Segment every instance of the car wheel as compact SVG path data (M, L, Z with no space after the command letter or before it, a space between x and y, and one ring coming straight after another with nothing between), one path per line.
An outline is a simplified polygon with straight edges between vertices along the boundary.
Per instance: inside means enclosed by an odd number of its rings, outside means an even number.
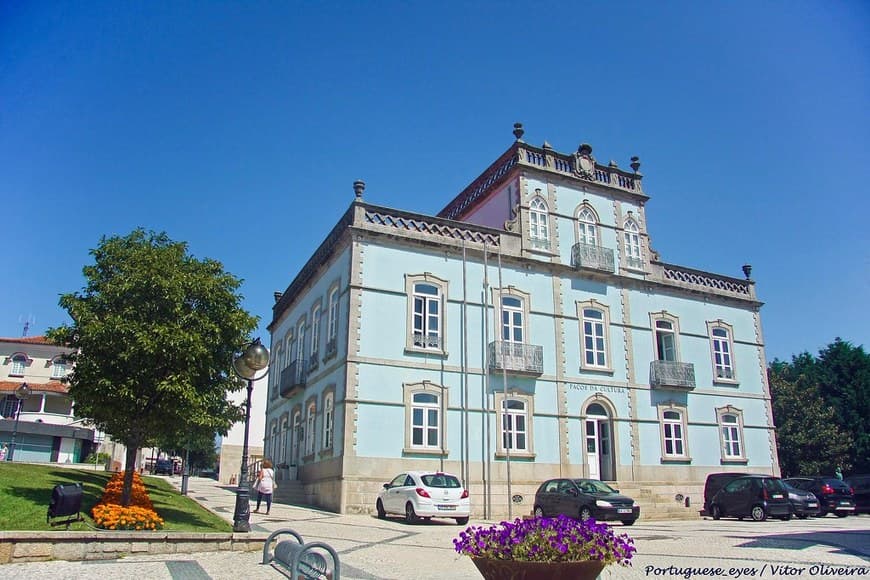
M456 523L459 525L467 525L469 520L469 517L458 517L460 518L456 518Z
M539 506L535 506L534 511L534 515L535 517L540 518L544 517L544 513L541 507Z
M580 511L579 515L579 519L582 521L593 518L592 517L592 513L589 507L583 507Z
M411 502L407 502L405 509L405 523L412 524L416 522L417 518L415 511Z
M720 507L717 505L713 505L712 508L712 518L715 520L719 520L722 516Z
M762 506L754 506L751 511L751 516L754 521L765 521L767 516L766 512Z
M380 519L385 519L386 515L386 513L382 503L380 499L376 502L377 516Z
M630 520L622 520L623 525L626 526L630 526L634 524L636 520L632 519Z
M848 512L843 512L837 511L835 513L837 517L846 517L848 514Z

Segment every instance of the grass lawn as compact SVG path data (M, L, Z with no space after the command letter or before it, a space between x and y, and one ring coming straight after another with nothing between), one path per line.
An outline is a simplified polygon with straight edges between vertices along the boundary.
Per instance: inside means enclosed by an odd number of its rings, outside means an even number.
M82 483L83 488L82 511L86 521L70 524L70 530L81 531L93 530L93 520L89 512L102 496L104 488L112 474L101 470L71 469L40 465L0 462L0 530L66 530L65 526L52 527L46 521L47 511L54 486L58 484ZM143 480L156 511L165 521L164 531L193 532L232 532L231 524L205 509L193 500L180 494L170 483L160 478L144 476Z

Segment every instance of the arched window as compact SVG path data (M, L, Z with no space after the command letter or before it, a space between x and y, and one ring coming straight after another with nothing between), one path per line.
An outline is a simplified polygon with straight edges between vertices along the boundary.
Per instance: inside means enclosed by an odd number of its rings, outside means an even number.
M318 302L313 309L311 315L310 351L309 352L309 366L311 370L315 369L319 364L318 358L319 352L320 330L321 307L319 298Z
M597 217L590 208L584 207L578 214L577 218L578 236L578 243L590 245L598 245Z
M713 322L708 322L708 326L713 366L713 376L714 382L734 382L736 379L733 357L733 343L731 327L722 321L718 320Z
M305 447L305 452L306 456L314 454L316 433L315 429L316 417L316 404L312 401L308 407L306 420Z
M643 266L641 251L639 228L634 219L629 218L625 221L624 228L624 239L626 262L627 268L642 270Z
M10 372L10 376L24 376L28 360L26 356L22 354L17 354L12 357L12 366Z
M297 328L296 337L295 362L296 364L296 374L297 384L300 384L306 375L305 342L306 326L304 318L299 321Z
M683 458L687 457L687 453L685 435L685 415L683 411L671 408L661 410L662 442L663 456L666 458Z
M293 429L292 436L293 440L292 447L292 452L291 465L298 465L302 448L302 442L304 431L301 421L301 412L297 409L293 414Z
M59 357L52 360L51 379L61 379L66 375L67 371L67 362L63 357Z
M546 202L538 196L531 200L529 213L530 239L533 247L545 248L549 248L549 237L548 210Z
M515 451L525 452L529 450L528 443L528 413L525 401L517 398L509 398L502 401L501 412L502 448Z
M323 431L323 448L326 449L332 448L333 444L334 424L334 396L332 393L328 393L324 398L324 402L323 406L324 410Z

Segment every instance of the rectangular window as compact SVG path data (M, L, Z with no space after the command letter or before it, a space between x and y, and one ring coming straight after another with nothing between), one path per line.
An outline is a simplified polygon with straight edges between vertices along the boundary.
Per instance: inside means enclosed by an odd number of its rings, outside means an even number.
M63 378L66 374L66 362L63 360L56 360L52 363L51 378L54 379L59 379Z
M508 399L503 402L502 407L502 428L503 448L512 450L523 451L528 451L527 438L527 419L526 406L524 402L516 399Z
M316 361L319 349L320 333L320 326L321 308L319 304L315 308L312 313L311 327L310 348L310 358L316 365Z
M438 287L432 284L418 283L414 285L413 308L413 343L415 347L424 348L441 349L441 299Z
M598 310L587 308L583 310L583 333L585 361L587 366L602 367L607 367L606 345L604 319L604 313Z
M333 446L333 433L334 429L333 427L334 417L333 398L330 394L325 400L324 407L324 423L323 446L326 450Z
M519 343L523 343L523 303L521 299L513 296L503 296L501 301L502 305L502 340L506 342Z
M411 447L434 448L440 448L440 396L430 393L414 393L412 399Z
M313 404L308 407L305 443L305 451L306 455L312 455L315 450L315 437L316 433L315 428L316 408Z
M327 337L330 342L335 339L337 335L337 327L339 312L338 291L337 287L329 293L328 312Z
M669 410L663 412L663 418L662 423L663 433L664 455L667 457L683 457L686 455L685 448L685 441L683 419L683 414L677 411Z
M719 327L714 327L711 331L711 335L714 369L714 379L734 380L734 372L732 362L732 348L730 334L727 329Z
M24 376L26 365L27 359L22 355L15 355L12 360L12 366L10 372L10 376Z
M657 360L668 361L677 361L676 346L676 337L673 323L666 320L655 320L655 327L656 349Z

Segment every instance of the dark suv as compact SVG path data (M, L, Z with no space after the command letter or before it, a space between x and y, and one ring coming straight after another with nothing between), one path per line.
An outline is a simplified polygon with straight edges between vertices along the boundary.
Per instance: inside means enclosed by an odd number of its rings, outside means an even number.
M853 475L846 478L846 482L853 490L853 496L855 504L855 513L870 513L870 475Z
M631 525L639 518L640 508L633 499L619 494L617 490L598 480L590 479L550 479L541 484L535 496L534 513L536 517L551 517L561 514L582 520L593 518L597 520L619 520L625 525Z
M788 497L788 493L780 478L768 475L750 474L734 478L715 493L708 503L708 512L716 521L725 515L739 518L750 517L756 521L763 521L770 517L775 517L785 520L791 519L793 510Z
M811 492L819 499L819 517L823 517L829 513L834 513L839 517L844 517L855 512L855 504L853 490L847 483L834 477L826 476L814 476L810 477L802 477L788 478L784 480L790 485L799 489Z
M173 462L168 459L158 459L155 464L154 474L160 474L173 475Z

